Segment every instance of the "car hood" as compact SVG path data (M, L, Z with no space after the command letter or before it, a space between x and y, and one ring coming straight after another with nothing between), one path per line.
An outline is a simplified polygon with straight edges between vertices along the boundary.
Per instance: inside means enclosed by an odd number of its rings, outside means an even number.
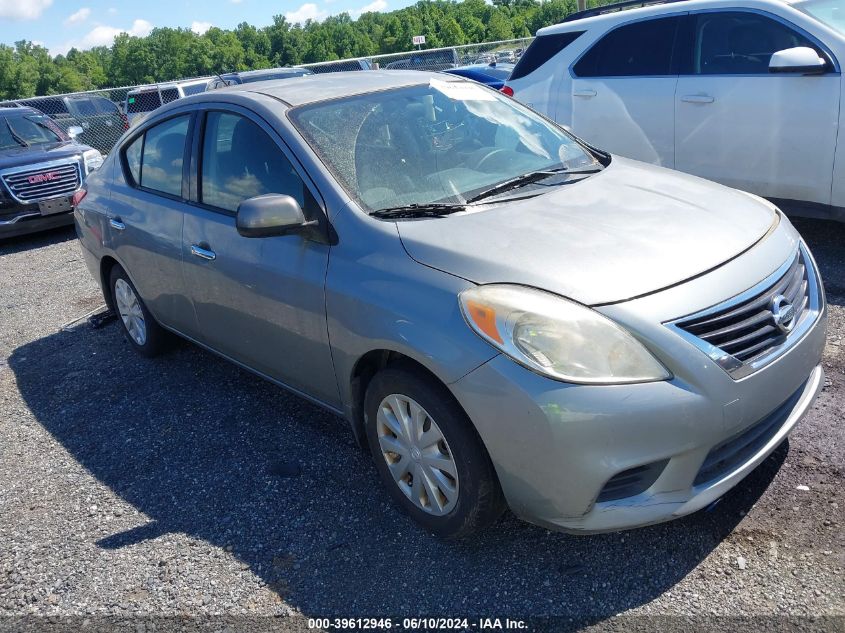
M614 156L612 164L598 174L573 184L550 187L550 192L527 199L480 207L479 211L442 218L397 222L399 233L408 254L418 262L480 284L501 282L527 285L544 289L589 305L610 303L645 295L687 280L726 262L756 244L779 221L774 207L756 197L695 177Z
M34 163L45 162L67 158L79 157L89 147L70 141L65 142L48 144L0 150L0 169L29 165Z

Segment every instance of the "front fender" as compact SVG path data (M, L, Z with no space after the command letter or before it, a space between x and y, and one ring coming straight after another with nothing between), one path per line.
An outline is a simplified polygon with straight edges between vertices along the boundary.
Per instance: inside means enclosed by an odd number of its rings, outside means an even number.
M326 302L328 330L339 390L347 417L353 419L352 381L356 363L367 353L377 350L398 352L420 363L445 384L454 382L496 355L497 351L480 339L466 324L458 303L458 293L474 284L465 280L417 263L404 250L394 223L354 217L355 212L347 208L335 221L335 227L341 237L338 245L332 249L326 283Z

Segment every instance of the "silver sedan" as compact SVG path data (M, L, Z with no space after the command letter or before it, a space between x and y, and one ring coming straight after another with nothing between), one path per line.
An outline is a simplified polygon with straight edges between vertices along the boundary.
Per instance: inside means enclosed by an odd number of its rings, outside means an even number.
M663 521L702 509L734 486L774 450L806 413L821 387L826 311L822 286L811 254L784 214L763 199L702 180L617 157L591 147L521 104L474 82L434 73L373 71L248 84L181 99L160 109L122 138L101 169L90 176L74 210L77 230L91 273L98 279L130 345L144 356L158 354L175 333L338 414L372 456L390 497L426 529L444 537L464 536L493 522L506 507L530 522L574 532L617 530Z

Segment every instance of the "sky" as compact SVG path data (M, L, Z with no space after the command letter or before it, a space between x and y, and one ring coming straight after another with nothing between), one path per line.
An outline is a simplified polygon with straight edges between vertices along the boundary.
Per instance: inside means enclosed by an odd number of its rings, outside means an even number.
M308 18L320 20L329 15L348 11L353 18L366 11L381 11L397 9L411 4L413 0L141 0L130 2L121 0L0 0L0 43L11 44L22 39L30 40L48 48L53 55L66 53L71 47L85 49L100 45L111 45L114 36L123 31L140 36L146 35L154 27L185 27L201 33L210 27L231 28L244 21L259 27L270 24L274 15L285 15L290 22L303 22Z

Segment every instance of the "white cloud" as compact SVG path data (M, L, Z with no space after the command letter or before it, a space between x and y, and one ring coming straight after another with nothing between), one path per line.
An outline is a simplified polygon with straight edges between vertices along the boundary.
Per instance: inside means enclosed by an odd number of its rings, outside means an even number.
M287 21L293 24L298 23L303 23L307 20L312 20L319 21L328 16L328 12L318 8L316 4L311 2L301 5L296 11L285 13L285 17Z
M0 0L0 18L4 18L12 20L33 20L39 18L45 9L52 5L53 0Z
M118 13L118 9L114 7L110 7L107 11L108 14L111 15L115 15Z
M125 32L130 35L142 37L148 35L154 27L149 21L142 19L136 19L130 28L121 28L100 24L95 27L80 39L71 40L60 46L51 49L51 54L65 54L72 48L76 48L79 50L86 50L96 46L111 46L115 37L121 33Z
M353 9L348 12L353 17L357 17L364 13L371 12L379 12L383 11L387 8L388 4L386 0L374 0L360 9Z
M67 26L83 22L90 16L91 8L84 7L67 17L63 23Z
M242 0L229 0L234 4L240 4L244 1Z
M210 29L214 25L210 22L204 21L193 21L190 28L195 33L199 35L203 34Z
M111 45L115 37L121 33L125 32L130 35L142 37L148 35L153 27L151 23L142 19L134 20L131 28L127 29L114 27L106 25L98 25L84 36L81 41L84 48L103 45Z

